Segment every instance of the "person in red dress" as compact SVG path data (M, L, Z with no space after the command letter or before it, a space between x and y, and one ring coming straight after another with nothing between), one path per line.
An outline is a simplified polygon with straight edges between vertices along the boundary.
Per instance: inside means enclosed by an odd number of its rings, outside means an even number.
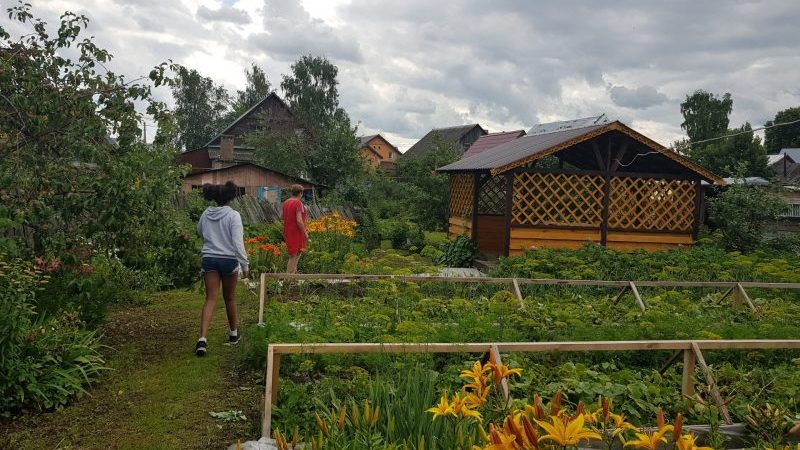
M282 215L284 226L284 238L287 245L287 252L289 256L287 267L287 273L296 273L301 252L305 250L308 242L308 233L306 228L307 210L301 200L304 189L301 185L295 184L290 187L291 197L284 202L282 206Z

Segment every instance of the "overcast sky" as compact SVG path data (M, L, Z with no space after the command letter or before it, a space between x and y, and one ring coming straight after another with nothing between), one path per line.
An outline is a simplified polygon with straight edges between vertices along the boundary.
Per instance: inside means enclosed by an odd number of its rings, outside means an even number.
M734 100L732 127L747 121L760 125L781 109L800 105L800 1L781 1L574 1L272 0L32 0L35 14L54 24L63 10L85 13L91 18L90 33L115 56L110 69L132 76L146 74L152 66L168 58L196 69L232 90L244 87L244 69L252 61L263 67L274 86L300 54L325 55L339 67L340 101L363 135L380 131L404 151L431 128L478 122L490 131L526 129L537 123L602 114L620 120L667 146L682 135L679 105L686 95L699 87L717 93L731 92ZM168 91L158 93L168 100Z

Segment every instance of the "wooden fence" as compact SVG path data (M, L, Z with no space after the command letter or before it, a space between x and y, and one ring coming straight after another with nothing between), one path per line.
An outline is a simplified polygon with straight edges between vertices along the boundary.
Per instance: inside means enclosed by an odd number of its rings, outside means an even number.
M647 306L638 288L700 288L725 289L724 294L717 300L719 304L731 296L733 306L746 305L755 313L755 307L746 291L747 288L770 289L786 289L795 290L800 289L800 283L743 282L731 281L625 281L591 280L509 278L487 277L457 277L414 275L339 274L309 274L263 273L260 276L260 286L258 323L263 324L264 307L267 300L266 280L299 280L333 282L346 282L392 280L403 282L418 282L497 284L511 286L518 299L523 300L520 286L529 285L617 288L621 289L614 298L615 304L620 302L627 292L632 295L639 309L645 311Z
M262 423L262 438L271 436L272 414L272 407L277 401L281 355L295 354L388 353L406 354L417 353L489 353L491 360L500 361L500 352L520 352L637 351L672 350L674 352L662 369L662 373L683 355L682 384L682 394L691 396L694 391L694 373L698 364L704 374L712 395L712 400L717 404L726 423L733 423L717 387L713 374L703 355L702 350L788 349L800 349L800 340L658 340L652 341L519 342L487 343L305 343L268 344L265 383L264 412Z

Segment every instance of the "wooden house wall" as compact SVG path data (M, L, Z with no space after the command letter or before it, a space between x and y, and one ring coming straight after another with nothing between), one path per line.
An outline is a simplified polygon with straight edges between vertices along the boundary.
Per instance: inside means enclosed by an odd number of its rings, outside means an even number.
M471 217L464 217L452 216L449 218L448 231L448 237L451 238L461 235L472 237L472 221Z
M264 119L269 118L269 126L272 131L281 133L292 134L304 128L299 122L291 113L277 96L272 95L268 98L230 129L225 132L225 135L234 136L234 146L240 146L244 145L244 136L265 125ZM210 144L218 147L220 139L218 138Z
M459 139L458 143L460 146L460 153L464 153L479 137L485 134L483 129L478 126L474 126L470 131L466 133Z
M244 187L246 195L255 197L258 196L259 187L270 187L277 186L282 188L286 188L295 183L303 185L307 189L313 188L312 184L294 179L281 174L270 171L266 169L251 165L243 165L226 169L190 175L185 178L183 184L183 192L190 192L193 186L201 186L206 183L215 184L223 184L228 181L232 181L240 187Z

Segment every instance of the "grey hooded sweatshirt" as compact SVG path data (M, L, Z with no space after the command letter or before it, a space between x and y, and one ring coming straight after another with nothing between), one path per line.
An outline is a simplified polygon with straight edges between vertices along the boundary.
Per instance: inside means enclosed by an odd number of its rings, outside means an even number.
M202 214L197 227L199 235L203 238L204 242L202 250L202 256L226 258L238 260L240 268L244 273L249 270L248 256L243 241L243 227L240 214L228 206L208 207Z

